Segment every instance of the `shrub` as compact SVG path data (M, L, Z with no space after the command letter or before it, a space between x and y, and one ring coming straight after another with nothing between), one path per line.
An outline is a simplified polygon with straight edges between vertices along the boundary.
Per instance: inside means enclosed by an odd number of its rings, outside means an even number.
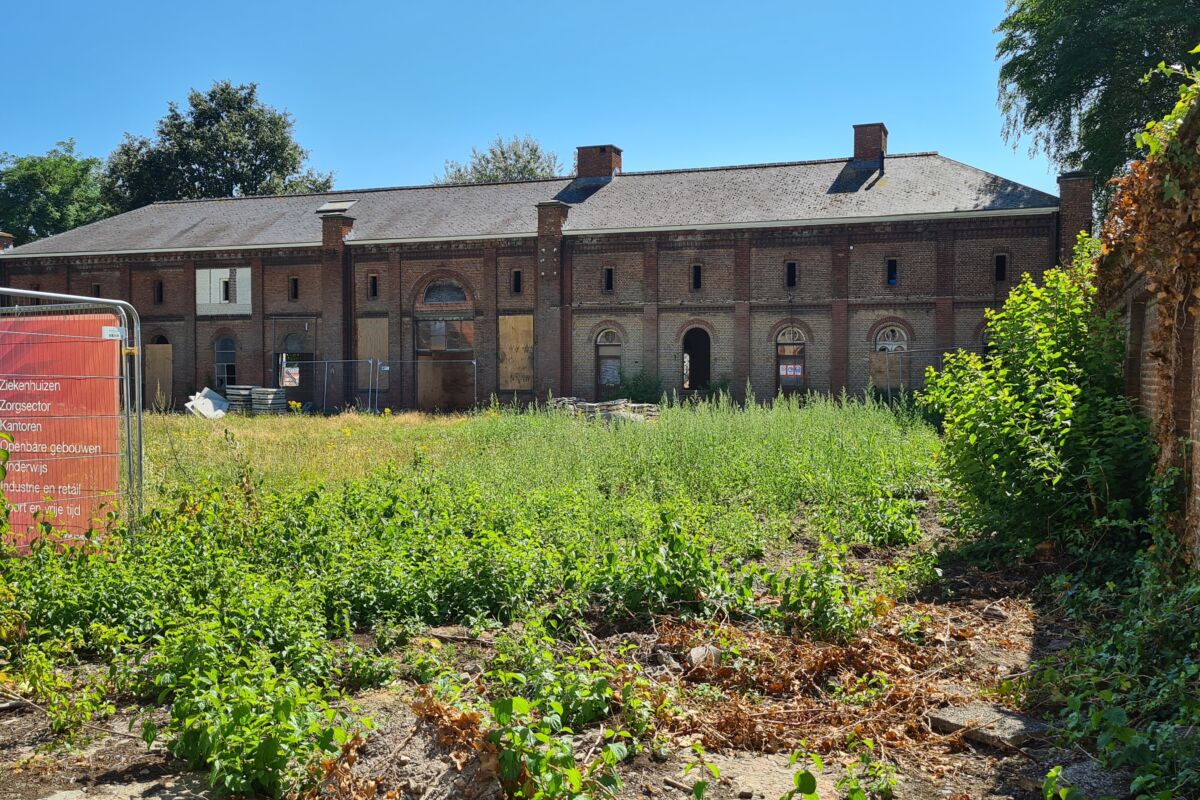
M1146 425L1121 394L1123 345L1114 320L1096 314L1090 264L1096 243L1081 237L1073 267L1047 271L1041 286L1026 275L999 311L987 313L991 348L986 356L964 352L948 355L941 373L930 370L922 403L945 419L945 464L954 482L967 526L986 532L996 532L1004 544L1026 547L1053 538L1077 553L1093 550L1102 538L1135 529L1122 523L1135 518L1145 499L1145 481L1153 456Z
M642 371L631 377L622 371L619 384L608 391L604 399L626 399L636 403L658 403L662 400L664 392L662 382L658 376Z

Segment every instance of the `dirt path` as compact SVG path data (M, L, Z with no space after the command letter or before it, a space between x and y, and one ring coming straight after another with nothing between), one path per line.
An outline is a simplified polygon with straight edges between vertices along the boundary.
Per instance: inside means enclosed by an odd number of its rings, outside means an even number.
M1041 781L1049 768L1070 758L1036 737L1015 746L978 743L971 732L945 733L931 728L930 717L940 709L982 701L1005 706L1004 684L1023 675L1037 654L1066 645L1058 621L1039 615L1027 593L1028 580L966 570L945 577L940 595L887 608L877 629L842 647L745 627L660 620L653 634L616 634L597 642L601 650L632 645L631 655L653 679L674 688L683 709L666 727L673 751L661 761L644 752L620 765L621 797L685 798L698 773L685 774L693 742L702 742L708 759L721 772L707 796L714 798L777 798L793 786L789 754L802 743L824 753L825 769L818 777L821 797L839 797L835 784L851 757L844 751L847 733L876 740L876 754L898 766L897 800L1041 798ZM76 800L80 798L208 798L203 777L188 772L159 746L149 750L126 735L129 717L120 715L103 723L111 733L98 732L78 747L55 746L42 714L27 708L0 712L0 800ZM351 771L356 780L374 779L376 790L401 798L497 797L501 792L490 768L475 756L459 767L429 725L418 721L411 708L415 687L403 682L361 695L355 699L376 724ZM717 650L713 660L695 659L696 648ZM582 733L577 750L584 753L595 733Z

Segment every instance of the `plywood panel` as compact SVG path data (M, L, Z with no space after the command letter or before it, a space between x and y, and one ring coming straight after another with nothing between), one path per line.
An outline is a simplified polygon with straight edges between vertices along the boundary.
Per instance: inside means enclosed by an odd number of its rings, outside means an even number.
M440 354L420 354L417 360L417 404L419 409L427 411L440 411L457 410L471 407L475 401L475 366L470 360L472 353L453 352Z
M367 317L357 319L357 358L384 361L389 359L389 346L388 317ZM359 365L357 378L358 388L363 391L371 388L371 380L370 371L367 365ZM388 372L377 373L380 384L380 390L385 391L389 389Z
M884 352L880 351L870 353L870 377L872 385L877 389L890 390L898 390L902 388L911 386L910 373L910 355L906 352Z
M173 396L173 353L171 344L146 344L143 349L143 360L145 380L143 391L143 401L145 405L155 408L170 408Z
M504 315L499 317L499 388L500 392L525 391L532 391L534 377L533 316L526 314L521 315Z

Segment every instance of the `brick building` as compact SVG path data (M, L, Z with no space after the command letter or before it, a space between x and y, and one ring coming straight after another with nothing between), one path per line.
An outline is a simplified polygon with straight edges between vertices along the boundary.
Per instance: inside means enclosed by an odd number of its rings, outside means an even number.
M198 387L231 383L276 384L283 354L294 362L372 359L389 363L377 384L381 406L448 408L491 396L544 396L549 392L595 398L623 375L657 374L667 390L690 391L724 383L737 396L749 385L760 398L782 390L857 391L868 385L918 385L923 368L949 349L981 346L984 309L995 306L1024 272L1039 274L1068 252L1078 229L1090 228L1091 180L1075 173L1060 177L1061 199L932 153L889 154L884 124L855 125L852 158L670 171L622 172L622 149L609 145L579 147L576 177L496 184L339 191L322 194L159 203L14 249L0 255L0 285L128 299L143 314L143 341L155 350L155 384L179 402ZM334 406L360 399L372 380L365 367L345 367L322 398ZM311 366L295 396L319 392Z

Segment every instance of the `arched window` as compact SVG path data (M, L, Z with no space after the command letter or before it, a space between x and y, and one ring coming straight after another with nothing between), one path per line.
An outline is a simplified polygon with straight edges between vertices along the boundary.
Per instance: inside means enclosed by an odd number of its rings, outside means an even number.
M806 377L805 362L805 348L806 338L803 330L795 326L788 326L781 329L775 337L776 360L777 391L785 393L795 392L804 389Z
M617 330L607 329L600 332L596 338L596 394L599 399L603 397L619 386L621 379L621 340Z
M424 293L423 298L423 303L432 305L466 303L467 299L464 289L455 282L447 280L436 280L429 284Z
M908 333L902 328L895 325L888 325L879 330L875 338L875 350L879 352L906 352L908 348Z
M151 344L158 345L164 345L169 344L169 339L165 336L160 334L153 337Z
M298 333L290 333L284 339L282 352L289 354L297 354L305 352L305 335Z
M231 336L225 336L217 339L214 344L214 360L216 388L220 391L225 390L228 386L237 384L236 365L236 340Z

